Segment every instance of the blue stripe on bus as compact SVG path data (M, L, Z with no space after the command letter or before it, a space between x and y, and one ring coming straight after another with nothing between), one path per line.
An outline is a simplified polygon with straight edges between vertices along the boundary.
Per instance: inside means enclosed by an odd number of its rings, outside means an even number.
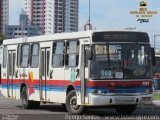
M146 89L150 89L148 90L152 91L152 88L149 86L141 86L139 87L117 87L110 89L108 89L104 87L103 88L101 87L90 87L88 88L88 92L90 93L94 91L94 92L98 92L99 89L102 93L141 93L146 91ZM45 91L45 90L48 91L65 92L66 91L66 87L64 86L53 86L49 85L45 87L44 85L42 88L42 90ZM20 89L20 86L16 84L13 84L13 89ZM39 90L39 85L34 85L34 90ZM80 86L75 86L76 91L80 92ZM3 83L2 88L7 89L7 84L4 84ZM12 85L10 85L10 88L12 88Z
M125 88L121 89L123 88L115 88L111 90L107 89L99 89L101 88L97 89L98 88L94 89L88 89L88 91L89 93L94 92L102 91L100 92L103 93L141 93L146 92L147 88L149 91L152 91L152 88L148 87L142 87L144 88L138 87L136 88L128 88L130 89Z

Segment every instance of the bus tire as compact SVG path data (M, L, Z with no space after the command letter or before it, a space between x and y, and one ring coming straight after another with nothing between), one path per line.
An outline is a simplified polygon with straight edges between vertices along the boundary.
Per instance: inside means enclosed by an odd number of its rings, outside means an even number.
M115 106L117 107L115 108L117 112L123 115L128 115L134 112L137 107L137 105L117 105L119 106Z
M34 109L39 107L40 106L40 102L38 101L34 101L28 100L28 95L27 88L25 87L23 87L21 93L21 100L23 108L28 109Z
M66 100L66 108L69 113L69 114L76 115L82 114L84 111L84 106L80 105L77 105L77 98L75 90L70 91L67 95Z

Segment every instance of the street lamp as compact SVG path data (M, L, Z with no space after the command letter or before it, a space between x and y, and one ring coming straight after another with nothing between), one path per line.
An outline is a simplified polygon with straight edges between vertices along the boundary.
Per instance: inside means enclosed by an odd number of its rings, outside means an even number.
M160 35L156 34L158 35L154 35L154 48L156 48L156 37L160 36Z

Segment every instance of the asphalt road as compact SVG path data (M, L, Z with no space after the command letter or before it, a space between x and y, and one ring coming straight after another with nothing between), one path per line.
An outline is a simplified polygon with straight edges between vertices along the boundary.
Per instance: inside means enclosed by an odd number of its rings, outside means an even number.
M160 120L160 102L155 102L151 105L147 105L139 106L138 107L135 112L131 115L123 116L118 114L114 109L108 108L91 109L87 109L84 115L70 115L58 104L41 104L40 108L36 109L32 109L26 110L22 108L20 100L7 99L0 95L0 120L111 120L109 119L113 120L117 119L118 120L152 120Z

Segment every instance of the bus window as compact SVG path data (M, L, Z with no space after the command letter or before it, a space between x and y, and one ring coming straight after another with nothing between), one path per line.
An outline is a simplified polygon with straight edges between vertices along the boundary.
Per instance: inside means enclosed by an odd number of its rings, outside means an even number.
M46 65L47 69L46 67L47 72L47 76L49 76L49 68L50 56L50 51L47 51L47 59L46 63L47 61L47 67Z
M69 61L68 59L69 63L68 66L69 66L73 67L78 65L79 59L79 54L78 56L79 52L79 45L77 41L70 41L69 44L69 53L68 54L69 58L68 56Z
M122 46L120 45L110 45L109 51L111 52L109 52L110 56L110 62L109 66L111 67L112 65L112 68L120 70L123 66L121 65L123 65L122 60Z
M42 60L41 64L42 76L45 76L45 70L44 72L45 65L45 61L44 60L45 56L45 52L43 50L42 52L41 55L42 53L41 58L41 62Z
M22 45L21 54L21 67L30 67L28 66L29 64L29 49L30 47L27 43L26 45Z
M85 50L84 55L85 53L84 57L86 57L84 59L85 63L85 67L88 67L89 54L89 52L88 52L90 48L89 46L85 46Z
M15 72L16 59L16 53L13 53L13 76Z
M8 65L9 65L8 74L10 77L12 75L11 70L12 62L9 62ZM13 54L9 53L8 56L8 61L12 61L12 57L10 56Z
M20 67L20 59L21 51L21 47L22 46L18 45L17 54L17 67Z
M30 63L31 67L36 68L38 67L39 63L39 44L32 44L31 49L31 65Z
M64 54L65 46L64 42L54 42L53 45L52 61L52 66L55 67L62 67L64 64Z
M6 68L7 62L7 48L8 47L4 46L3 51L3 68Z
M149 59L150 55L149 50L150 50L148 46L146 45L138 45L127 44L123 45L93 45L93 51L95 51L94 60L92 61L91 72L91 77L95 79L100 78L106 79L115 78L117 79L126 78L128 79L149 77L150 73ZM108 46L108 50L106 49Z
M2 58L3 53L3 49L4 48L0 47L0 57L1 55L0 60L0 65L2 65L2 61L3 57Z

